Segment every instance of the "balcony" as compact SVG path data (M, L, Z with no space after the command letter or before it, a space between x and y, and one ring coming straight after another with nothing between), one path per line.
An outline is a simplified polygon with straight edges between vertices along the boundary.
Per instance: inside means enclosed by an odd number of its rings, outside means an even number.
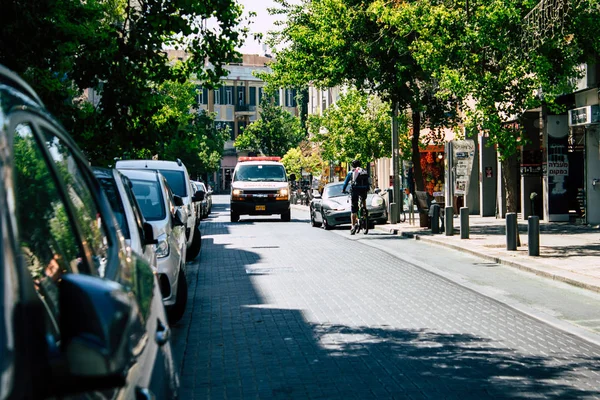
M235 107L235 114L238 115L255 115L256 113L257 107L256 105L242 104L236 104Z

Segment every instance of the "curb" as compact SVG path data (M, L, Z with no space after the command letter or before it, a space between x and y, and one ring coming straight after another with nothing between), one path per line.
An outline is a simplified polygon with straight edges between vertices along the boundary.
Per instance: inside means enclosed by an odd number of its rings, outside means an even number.
M491 255L475 250L429 238L423 235L415 234L414 236L415 240L420 240L424 242L437 245L473 255L499 264L516 268L520 270L536 274L536 275L572 285L577 287L595 292L600 294L600 286L580 281L563 275L564 274L550 272L540 267L533 266L496 256Z

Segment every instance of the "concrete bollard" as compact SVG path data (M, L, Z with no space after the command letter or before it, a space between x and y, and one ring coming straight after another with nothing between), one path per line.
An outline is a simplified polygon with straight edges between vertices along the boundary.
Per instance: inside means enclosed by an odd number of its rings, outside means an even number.
M453 207L449 206L445 208L445 212L444 216L445 222L445 235L448 236L452 236L454 232L453 233L454 228L453 217Z
M528 221L528 248L530 256L539 256L540 239L539 237L540 233L539 222L539 216L529 216Z
M460 210L460 231L461 239L469 239L469 232L470 234L469 225L469 211L468 207L461 207Z
M430 215L431 219L431 230L433 234L438 234L440 233L439 222L440 206L437 204L432 204L431 207Z
M506 214L506 236L507 250L513 251L517 250L517 228L518 230L517 221L517 214L513 212Z

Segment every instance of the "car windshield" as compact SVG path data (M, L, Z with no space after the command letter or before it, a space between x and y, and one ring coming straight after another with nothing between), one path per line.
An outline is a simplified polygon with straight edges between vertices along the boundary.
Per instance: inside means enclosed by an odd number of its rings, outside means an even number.
M149 221L156 221L165 219L166 215L166 211L162 192L158 181L137 180L131 179L134 194L145 219Z
M260 165L252 164L242 165L244 164L238 166L233 178L233 181L263 181L286 182L286 176L284 167L281 165Z
M130 235L129 228L127 224L125 211L123 205L122 200L115 182L113 179L102 178L98 178L98 182L99 181L107 198L108 198L111 208L121 229L122 233L126 239L130 239Z
M333 185L325 187L323 195L323 197L327 198L336 197L347 196L347 194L343 193L342 190L343 188L343 184L339 184L337 185Z
M187 192L185 182L185 175L183 171L175 170L158 170L166 179L171 189L175 195L182 197L187 197Z

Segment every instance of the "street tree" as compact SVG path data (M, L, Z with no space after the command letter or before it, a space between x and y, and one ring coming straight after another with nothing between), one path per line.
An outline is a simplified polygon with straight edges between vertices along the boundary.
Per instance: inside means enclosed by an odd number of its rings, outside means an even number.
M377 6L376 1L340 0L322 0L302 1L298 4L292 4L284 0L276 0L280 7L270 10L273 14L285 16L281 31L272 32L270 39L271 47L279 50L275 51L275 62L271 64L272 74L262 76L272 87L302 87L311 84L319 88L348 85L377 94L384 100L397 105L400 111L410 111L412 136L411 150L417 188L424 189L420 166L421 129L423 125L431 133L440 126L450 125L449 121L456 117L454 102L448 101L441 102L435 95L437 87L423 68L413 57L410 48L416 37L414 32L404 29L392 28L389 23L382 23ZM406 2L391 2L401 10ZM404 16L407 21L410 16L408 8Z
M77 142L95 163L104 164L125 153L157 152L160 146L178 137L175 131L158 130L153 120L162 107L163 96L158 89L163 82L172 81L184 82L191 76L205 87L213 87L226 75L225 64L238 60L240 54L234 49L243 43L248 29L240 25L243 8L233 0L217 0L206 2L147 0L136 2L125 0L92 0L83 2L72 0L12 0L5 3L0 18L3 28L0 34L0 62L24 76L40 94L49 109L72 133ZM187 55L176 67L170 63L165 52L166 48L184 50ZM82 91L88 88L95 89L98 100L91 104L82 98Z
M565 19L539 19L526 17L538 4L538 0L511 0L480 2L442 2L435 0L421 0L413 2L401 10L392 3L379 0L376 5L381 21L393 29L409 29L417 35L411 47L414 58L439 86L436 96L442 101L456 97L470 100L471 106L463 109L465 116L464 125L467 132L485 132L491 145L495 145L503 165L504 185L507 189L507 211L517 211L517 176L510 164L525 141L523 117L527 110L545 106L555 111L560 111L556 100L559 95L572 92L578 66L598 52L598 36L591 33L598 16L597 1L583 1L570 2L572 7L564 13L555 13Z
M313 175L322 175L327 164L323 159L318 145L315 144L308 141L304 141L296 147L289 149L285 155L283 156L281 161L284 165L288 174L293 173L300 179L302 171L306 172Z
M354 88L350 88L343 94L335 104L324 111L322 116L314 115L309 118L309 125L312 135L312 140L322 148L325 159L332 161L350 162L354 159L360 159L364 165L383 157L391 157L391 142L389 135L391 128L391 112L389 103L381 101L379 97L373 94L369 95ZM406 133L408 129L402 129Z
M271 156L283 156L288 150L297 146L306 136L305 131L302 127L300 119L289 112L282 107L273 103L270 99L266 98L261 102L260 111L260 116L258 120L248 125L236 139L233 145L239 150L247 150Z

